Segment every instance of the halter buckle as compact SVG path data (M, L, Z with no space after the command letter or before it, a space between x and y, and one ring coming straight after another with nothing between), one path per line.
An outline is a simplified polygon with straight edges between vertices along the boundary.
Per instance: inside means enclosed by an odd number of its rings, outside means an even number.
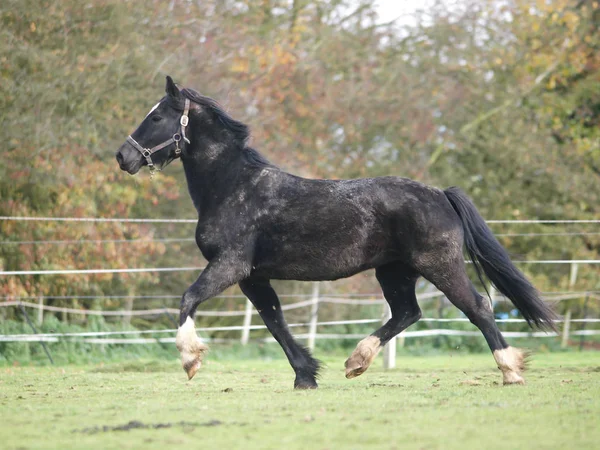
M182 127L186 127L188 125L189 121L189 117L186 115L182 115L180 119L180 123Z
M179 133L175 133L173 136L173 140L175 144L175 155L178 156L181 154L181 150L179 146L179 143L181 140L182 139L180 134Z

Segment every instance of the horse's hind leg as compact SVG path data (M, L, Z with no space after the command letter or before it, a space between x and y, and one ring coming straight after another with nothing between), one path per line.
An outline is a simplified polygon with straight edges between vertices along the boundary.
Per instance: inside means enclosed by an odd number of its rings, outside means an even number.
M454 258L453 262L444 263L445 258L438 258L432 266L421 271L422 275L430 281L447 296L447 298L465 314L473 324L479 328L486 340L493 354L499 369L503 372L503 384L524 384L524 380L521 374L525 367L526 353L519 349L509 346L504 339L496 324L490 302L479 294L469 279L466 272L462 253L459 258Z
M421 317L421 312L418 306L415 291L415 285L419 275L414 271L399 263L392 263L376 268L376 276L381 286L384 296L390 307L392 316L385 324L369 336L361 341L345 364L347 378L354 378L365 372L381 349L386 343Z
M316 378L319 370L319 362L312 357L307 349L303 347L295 341L288 328L283 315L278 297L270 284L269 280L249 278L239 282L240 288L256 308L263 321L273 336L281 346L296 374L294 385L295 389L312 389L317 388Z

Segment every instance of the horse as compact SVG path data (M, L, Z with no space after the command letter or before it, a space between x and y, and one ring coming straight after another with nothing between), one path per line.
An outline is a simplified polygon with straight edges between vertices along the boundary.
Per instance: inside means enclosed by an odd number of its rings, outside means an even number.
M391 311L391 319L360 342L345 363L345 377L353 378L363 374L386 343L422 317L415 292L416 281L422 276L437 287L482 333L502 374L504 384L524 384L526 351L508 345L497 326L490 301L480 295L467 275L463 247L474 265L478 278L483 282L484 275L515 305L530 326L554 329L555 314L524 275L517 269L470 199L457 186L442 190L405 178L391 176L345 180L307 179L285 172L248 145L249 127L234 119L214 100L188 88L181 89L167 76L165 94L115 154L120 168L133 176L146 164L151 171L161 170L175 159L181 159L190 195L199 217L195 233L196 243L208 264L182 296L176 342L183 368L190 380L199 370L208 347L197 336L193 317L199 305L236 284L255 307L266 326L281 347L295 373L294 389L316 389L320 362L295 340L287 327L278 297L270 283L272 279L308 281L337 280L372 268Z

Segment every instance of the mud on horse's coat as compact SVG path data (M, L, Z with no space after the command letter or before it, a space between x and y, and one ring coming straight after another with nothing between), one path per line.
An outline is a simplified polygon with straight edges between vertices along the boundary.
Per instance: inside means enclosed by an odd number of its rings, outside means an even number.
M320 363L291 336L283 316L279 300L270 283L271 279L318 281L339 279L373 268L392 313L388 322L360 342L346 363L346 376L351 379L365 372L383 345L422 316L415 295L415 283L420 276L429 280L480 329L488 343L506 384L523 383L524 353L508 345L497 327L488 301L478 293L466 274L463 252L465 246L481 279L485 274L499 290L512 301L531 325L553 328L555 315L520 271L514 266L469 199L457 188L441 190L405 178L389 177L337 181L306 179L286 173L270 163L255 150L247 146L248 127L228 115L215 101L189 89L179 90L168 76L165 95L116 153L120 168L133 175L148 163L145 151L173 141L151 153L152 165L161 169L176 158L181 158L191 197L199 215L196 231L197 244L209 264L184 294L181 302L180 325L176 340L184 369L191 379L200 367L207 348L196 336L193 315L200 304L236 283L256 308L267 327L281 346L296 374L294 386L298 388L315 388Z

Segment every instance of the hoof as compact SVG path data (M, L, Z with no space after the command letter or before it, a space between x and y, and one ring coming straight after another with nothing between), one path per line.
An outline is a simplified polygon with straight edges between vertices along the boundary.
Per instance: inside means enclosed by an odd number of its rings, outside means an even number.
M181 355L182 366L187 375L190 381L201 367L203 359L208 350L208 346L202 343L196 334L192 318L188 317L185 323L178 330L176 338L176 345Z
M526 368L528 353L517 348L512 347L508 347L505 349L493 351L493 354L499 369L503 372L503 385L524 385L525 381L521 374Z
M345 367L346 371L345 376L348 380L359 376L367 370L368 366L364 366L360 363L350 358L345 361Z
M294 389L301 390L315 389L319 388L317 383L314 379L310 380L300 380L296 379L294 383Z
M514 372L503 372L503 384L506 385L525 385L525 380L518 373Z
M205 345L197 338L195 345L191 346L186 349L182 351L180 349L181 355L182 366L187 375L190 381L201 367L203 359L209 348Z
M369 336L361 341L360 341L353 353L345 362L346 378L351 379L361 375L367 370L381 349L380 343L380 339L374 336Z
M199 359L193 360L188 360L188 363L183 362L183 356L182 358L182 363L184 371L187 373L188 379L190 381L201 367L202 363L203 362Z

